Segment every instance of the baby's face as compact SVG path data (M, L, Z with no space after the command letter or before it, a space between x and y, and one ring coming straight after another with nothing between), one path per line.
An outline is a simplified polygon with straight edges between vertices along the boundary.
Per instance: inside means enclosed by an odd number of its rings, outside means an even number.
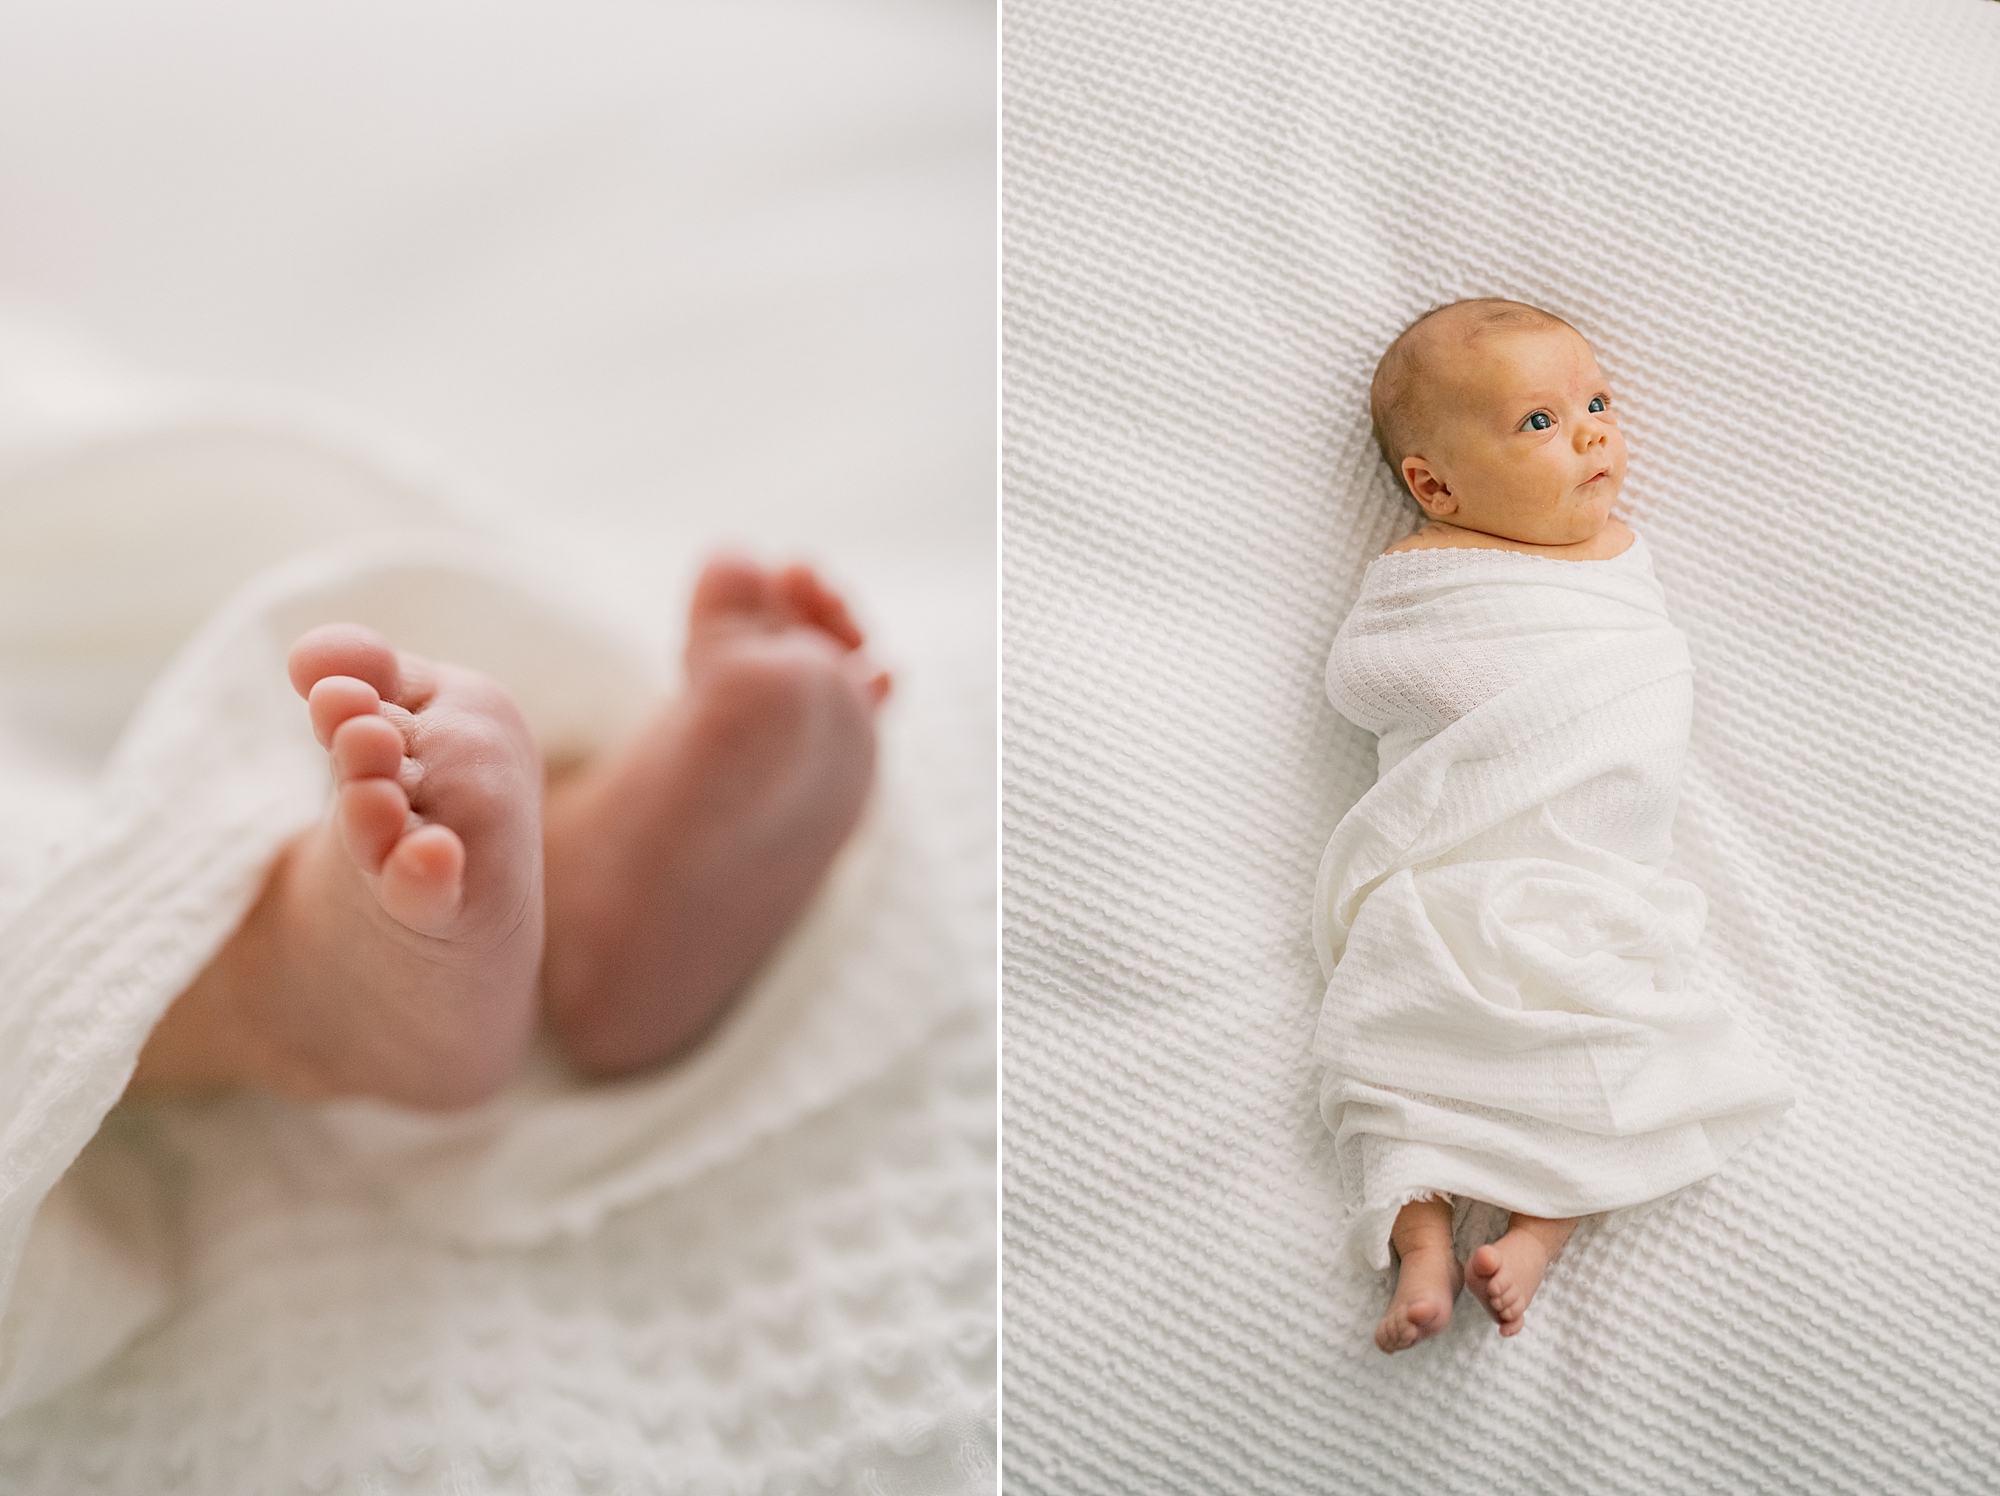
M1437 417L1402 463L1406 480L1426 512L1453 524L1528 544L1563 545L1589 540L1604 529L1626 472L1626 448L1606 382L1586 341L1571 329L1491 329L1456 352L1432 397Z

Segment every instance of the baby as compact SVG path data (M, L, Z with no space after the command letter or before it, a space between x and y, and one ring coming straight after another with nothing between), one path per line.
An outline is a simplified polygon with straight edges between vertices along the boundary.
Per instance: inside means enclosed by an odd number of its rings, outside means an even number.
M1564 320L1528 305L1494 298L1454 302L1419 319L1396 338L1379 363L1369 397L1379 446L1430 522L1388 551L1457 547L1504 549L1573 560L1606 560L1628 549L1634 534L1612 514L1626 472L1626 447L1610 391L1587 342Z
M244 923L156 1026L141 1056L130 1094L162 1096L248 1085L305 1101L367 1095L426 1110L463 1107L494 1094L516 1069L539 1021L580 1072L603 1078L632 1073L683 1053L718 1020L801 912L857 820L873 774L876 708L888 690L842 600L804 566L773 572L727 556L709 562L692 596L684 696L662 705L632 742L548 780L522 715L497 683L471 670L402 653L359 625L334 625L307 632L290 650L289 675L330 758L336 792L327 818L287 845Z
M1626 447L1611 391L1585 339L1559 317L1518 302L1479 298L1436 309L1403 331L1380 360L1370 395L1378 443L1428 521L1374 562L1329 661L1328 691L1343 714L1380 735L1381 779L1338 827L1321 868L1314 932L1330 981L1314 1048L1329 1066L1321 1101L1355 1208L1350 1243L1374 1267L1400 1263L1393 1298L1374 1335L1384 1353L1404 1350L1444 1330L1461 1287L1469 1286L1506 1337L1519 1334L1530 1302L1582 1216L1665 1194L1717 1169L1731 1123L1784 1103L1713 1004L1683 986L1706 911L1700 891L1664 872L1691 699L1685 640L1669 623L1644 545L1613 512L1626 471ZM1508 1210L1506 1232L1459 1263L1453 1241L1453 1194Z

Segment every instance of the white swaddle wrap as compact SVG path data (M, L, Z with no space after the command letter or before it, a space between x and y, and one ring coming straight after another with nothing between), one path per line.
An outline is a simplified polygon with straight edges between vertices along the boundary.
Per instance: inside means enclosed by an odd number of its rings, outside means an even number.
M1441 1192L1543 1217L1577 1217L1653 1199L1714 1173L1728 1154L1790 1103L1790 1093L1755 1058L1714 1000L1687 982L1707 912L1701 891L1665 870L1690 719L1692 669L1684 636L1672 625L1643 540L1616 558L1582 563L1511 551L1458 549L1399 552L1374 561L1329 657L1327 691L1341 713L1379 735L1380 779L1338 825L1321 862L1313 914L1315 944L1329 981L1313 1047L1327 1066L1321 1097L1350 1207L1349 1246L1378 1270L1389 1266L1388 1231L1404 1202Z

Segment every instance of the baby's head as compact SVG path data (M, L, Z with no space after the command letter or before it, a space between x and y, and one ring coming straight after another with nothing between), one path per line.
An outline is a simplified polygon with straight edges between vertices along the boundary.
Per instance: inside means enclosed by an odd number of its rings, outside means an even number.
M1382 357L1371 385L1371 413L1382 452L1427 516L1525 544L1564 545L1591 539L1604 527L1626 474L1626 449L1610 394L1589 345L1565 320L1534 307L1494 297L1455 302L1427 314L1402 332Z

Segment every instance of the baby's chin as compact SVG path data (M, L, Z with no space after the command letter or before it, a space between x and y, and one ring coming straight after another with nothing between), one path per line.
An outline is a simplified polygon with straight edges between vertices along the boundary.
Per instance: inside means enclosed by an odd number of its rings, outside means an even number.
M1610 522L1621 485L1616 477L1594 484L1584 485L1570 495L1571 502L1562 506L1558 511L1504 516L1503 522L1511 533L1507 537L1521 543L1549 546L1577 545L1595 539Z
M1610 505L1605 505L1601 512L1552 518L1547 516L1496 516L1484 524L1454 516L1451 521L1461 528L1481 531L1513 543L1549 547L1560 547L1583 544L1596 538L1610 522Z

